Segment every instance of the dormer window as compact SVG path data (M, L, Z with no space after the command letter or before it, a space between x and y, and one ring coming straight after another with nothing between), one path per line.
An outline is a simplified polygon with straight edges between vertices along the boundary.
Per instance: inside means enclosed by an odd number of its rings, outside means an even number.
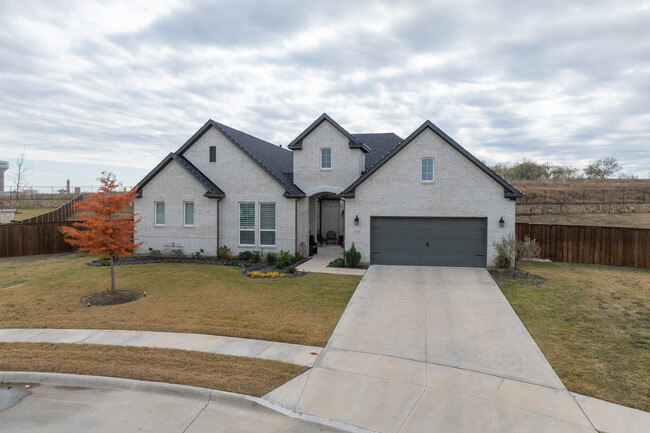
M327 148L323 148L322 150L321 148L321 169L330 169L332 168L331 149Z
M423 158L421 161L421 182L434 182L434 160L431 158Z

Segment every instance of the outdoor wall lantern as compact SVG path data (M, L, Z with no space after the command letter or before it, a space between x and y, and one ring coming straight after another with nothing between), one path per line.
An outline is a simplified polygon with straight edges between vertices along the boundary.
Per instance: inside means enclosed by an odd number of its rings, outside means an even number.
M359 224L359 219L358 215L356 215L354 220L354 224L357 225Z
M500 228L501 227L503 228L505 224L505 222L502 216L499 221Z

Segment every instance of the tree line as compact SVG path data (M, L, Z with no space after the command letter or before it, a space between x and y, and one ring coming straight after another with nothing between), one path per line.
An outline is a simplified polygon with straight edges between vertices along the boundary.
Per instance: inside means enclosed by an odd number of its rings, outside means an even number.
M605 158L593 162L581 169L563 164L540 163L528 159L524 159L513 163L508 162L502 163L498 163L489 167L500 176L507 179L516 180L559 179L559 180L580 179L604 179L616 177L620 179L638 179L636 175L624 173L622 168L616 158Z

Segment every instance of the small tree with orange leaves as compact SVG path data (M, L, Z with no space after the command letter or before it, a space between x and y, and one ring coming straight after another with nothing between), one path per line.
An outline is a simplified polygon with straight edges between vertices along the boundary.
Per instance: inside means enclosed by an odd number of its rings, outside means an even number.
M122 185L117 182L114 173L103 172L100 180L102 185L97 193L92 195L86 200L75 205L75 210L87 212L82 213L82 221L74 224L73 227L61 227L61 231L70 245L77 246L79 251L97 255L106 255L110 256L111 276L111 293L116 294L115 284L114 267L115 258L130 255L141 243L134 242L135 224L141 220L134 221L135 214L127 214L123 213L136 197L137 193L135 189L129 192L118 193L117 188Z

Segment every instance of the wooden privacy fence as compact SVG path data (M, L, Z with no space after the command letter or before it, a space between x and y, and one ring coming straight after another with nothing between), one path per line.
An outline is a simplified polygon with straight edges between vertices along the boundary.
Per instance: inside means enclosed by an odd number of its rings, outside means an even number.
M516 223L516 239L522 239L527 235L538 242L541 248L541 258L559 262L624 266L640 268L650 268L650 229L644 229L609 227L559 225Z
M43 214L27 219L19 221L14 221L13 224L27 224L47 222L52 222L65 221L69 218L75 213L74 206L77 203L83 201L83 195L79 195L73 198L72 200L56 209L48 213Z
M62 226L71 226L73 222L40 222L38 223L4 224L0 226L0 258L32 255L51 254L70 252L77 250L65 242L63 234L58 230Z

